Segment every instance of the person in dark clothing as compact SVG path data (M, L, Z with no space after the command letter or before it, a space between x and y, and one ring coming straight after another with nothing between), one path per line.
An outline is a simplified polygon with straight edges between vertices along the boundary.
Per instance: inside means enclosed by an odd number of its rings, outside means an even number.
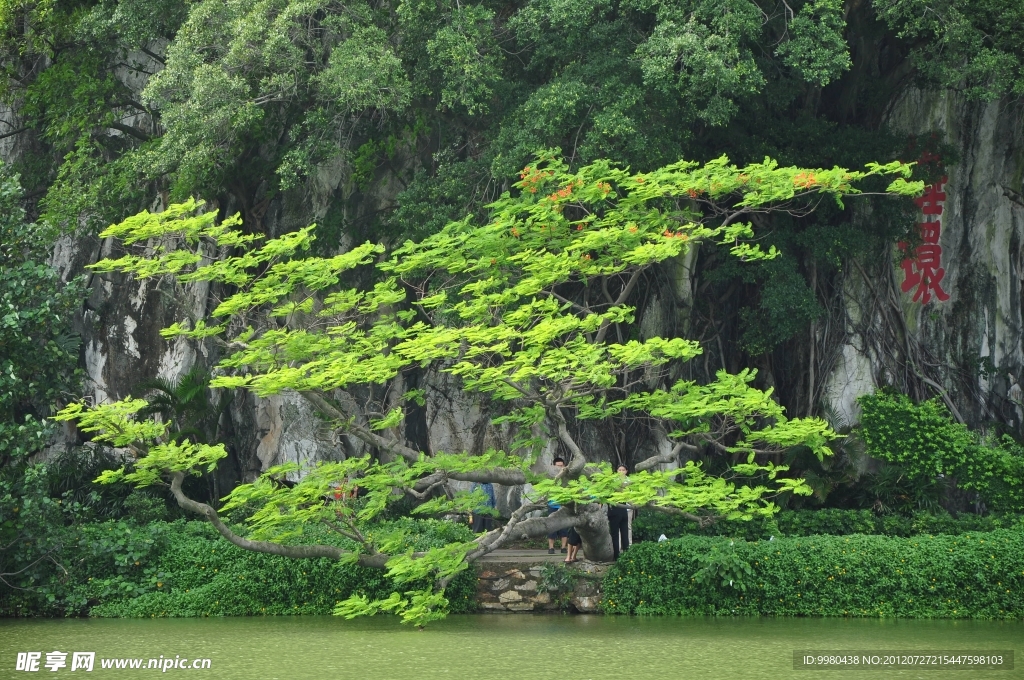
M472 529L474 533L478 533L490 531L493 525L492 514L496 505L496 499L494 489L492 484L488 482L483 484L474 483L472 490L482 489L486 497L484 505L476 509L473 513Z
M629 535L628 531L629 519L629 511L627 507L623 505L609 505L608 510L608 519L613 551L614 560L618 559L620 552L624 552L629 546ZM628 472L627 466L621 465L616 469L620 475L626 476Z
M582 544L582 539L575 527L571 527L568 531L567 539L568 547L568 551L567 556L564 561L566 563L572 563L578 561L578 551Z

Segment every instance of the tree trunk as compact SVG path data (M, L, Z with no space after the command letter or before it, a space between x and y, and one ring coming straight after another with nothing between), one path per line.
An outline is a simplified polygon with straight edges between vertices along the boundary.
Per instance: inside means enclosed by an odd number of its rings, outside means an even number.
M582 549L586 559L597 562L609 562L613 560L613 551L607 515L607 509L603 506L594 504L580 509L579 514L583 521L575 527L582 539Z

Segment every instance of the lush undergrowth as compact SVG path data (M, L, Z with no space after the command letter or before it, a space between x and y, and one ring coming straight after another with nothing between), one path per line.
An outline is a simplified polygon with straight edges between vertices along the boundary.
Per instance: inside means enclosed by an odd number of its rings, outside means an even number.
M143 524L115 521L82 525L68 529L76 534L56 557L61 566L54 566L31 590L0 592L0 615L16 616L48 615L118 617L183 617L237 615L331 614L336 602L358 592L373 598L387 597L395 588L382 570L359 567L325 559L297 560L241 550L226 542L206 522L181 521ZM440 521L398 520L414 525L417 532L409 547L417 551L472 537L467 527ZM446 590L453 613L474 609L475 575L471 570L459 575ZM309 540L330 542L328 535L319 535Z
M690 614L933 618L1024 618L1024 531L998 530L993 532L904 538L866 535L783 538L753 542L717 537L689 536L659 543L641 543L631 547L608 573L604 585L604 608L609 613L648 614Z
M933 534L963 534L971 532L985 532L1005 528L1024 527L1024 514L992 514L983 516L962 513L955 517L945 512L936 513L916 512L910 515L890 514L880 515L867 510L819 509L811 510L782 511L770 518L757 517L749 521L719 522L702 527L684 518L655 511L641 511L633 524L633 533L635 541L656 541L663 534L668 538L676 538L687 535L722 536L752 541L777 537L866 534L904 537Z

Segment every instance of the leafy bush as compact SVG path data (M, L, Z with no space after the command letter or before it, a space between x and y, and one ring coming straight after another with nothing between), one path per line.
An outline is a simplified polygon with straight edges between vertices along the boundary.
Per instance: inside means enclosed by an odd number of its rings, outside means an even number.
M982 437L953 420L945 406L936 398L915 405L907 396L883 390L857 399L863 410L860 433L871 456L898 465L914 478L953 477L960 488L976 492L991 510L1024 512L1024 449L1010 437Z
M13 588L0 584L0 616L74 616L87 614L91 606L111 599L137 597L155 589L164 576L156 564L157 558L166 546L171 524L159 523L144 525L114 520L100 523L63 525L50 521L40 538L19 542L10 561L4 560L3 564L28 567L19 572L7 565L8 575L5 579ZM60 513L60 502L45 497L43 503L31 503L19 508L19 513Z
M118 617L331 614L336 602L358 591L373 597L387 597L394 589L383 571L350 565L326 559L297 560L241 550L223 540L207 522L177 520L141 525L124 520L66 527L54 553L57 562L46 562L24 592L0 588L0 615L50 615ZM472 540L469 528L445 521L403 519L375 526L375 531L389 532L402 527L415 532L408 547L416 551L444 545L453 540ZM469 570L453 580L446 591L452 612L466 612L474 607L476 576ZM308 540L331 542L327 531Z
M54 235L42 226L28 222L22 205L23 195L19 177L6 165L0 162L0 349L0 467L36 452L47 444L54 430L53 423L47 420L53 405L77 390L82 373L76 366L80 340L73 332L71 321L85 294L84 282L81 278L65 282L54 268L46 264Z
M955 517L945 512L936 513L918 512L908 515L879 515L867 510L821 509L809 510L781 511L772 518L755 518L749 521L720 522L703 527L680 517L649 510L641 510L633 524L634 541L655 541L664 533L669 539L689 535L718 536L755 540L786 536L837 535L865 534L907 537L922 534L961 534L1022 526L1024 514L985 515L961 514Z
M1014 619L1024 617L1024 532L1009 530L953 536L923 536L908 538L857 535L786 538L757 542L693 536L660 543L642 543L631 547L607 573L604 583L604 608L607 613L652 614L684 614Z

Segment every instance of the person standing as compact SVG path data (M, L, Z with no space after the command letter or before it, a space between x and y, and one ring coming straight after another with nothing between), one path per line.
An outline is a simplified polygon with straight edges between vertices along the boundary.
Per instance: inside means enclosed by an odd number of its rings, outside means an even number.
M1012 406L1015 419L1014 425L1019 429L1024 425L1024 393L1018 380L1013 374L1008 374L1009 386L1007 397Z
M496 499L493 484L489 482L484 483L473 483L472 490L482 489L486 497L483 505L473 511L472 529L474 533L486 532L491 530L493 523L491 514L496 506Z
M564 561L567 564L579 561L578 556L579 549L582 544L582 539L575 527L571 527L568 531L567 537L568 551L567 556Z
M568 533L568 529L560 529L548 534L548 554L555 554L555 541L560 539L561 543L560 553L567 553ZM548 510L548 516L560 509L561 505L550 500L547 502ZM564 468L566 462L560 456L553 459L553 465L557 468Z
M629 509L624 505L612 505L610 504L608 508L608 520L612 543L614 560L618 559L620 552L624 552L629 546ZM618 465L617 472L624 477L628 474L628 470L625 465Z

